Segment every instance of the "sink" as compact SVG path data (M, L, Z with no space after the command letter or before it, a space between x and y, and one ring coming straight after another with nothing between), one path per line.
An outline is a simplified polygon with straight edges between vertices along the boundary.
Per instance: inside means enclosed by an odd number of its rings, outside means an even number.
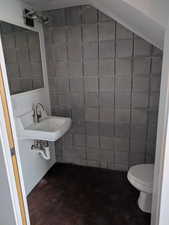
M42 140L51 141L55 141L59 139L61 137L70 129L71 123L71 119L66 117L48 116L46 116L42 119L41 119L39 123L33 123L32 116L32 112L29 114L27 114L17 118L17 133L19 138L22 139Z

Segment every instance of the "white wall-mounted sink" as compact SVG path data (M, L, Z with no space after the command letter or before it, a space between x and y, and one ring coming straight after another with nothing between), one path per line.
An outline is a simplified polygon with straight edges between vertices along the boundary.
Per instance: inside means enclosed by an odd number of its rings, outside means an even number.
M17 133L19 138L22 139L42 140L52 141L56 141L57 140L65 134L70 128L71 124L71 118L52 116L46 116L37 123L33 123L32 116L32 112L17 118Z

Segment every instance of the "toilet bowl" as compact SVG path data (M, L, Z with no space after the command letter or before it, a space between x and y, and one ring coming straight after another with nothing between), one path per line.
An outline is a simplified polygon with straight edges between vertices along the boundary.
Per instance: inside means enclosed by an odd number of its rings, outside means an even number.
M153 184L154 165L152 164L139 164L141 165L137 165L130 168L128 172L127 177L129 181L136 189L140 191L140 194L138 200L138 205L141 210L148 213L151 213L152 198Z

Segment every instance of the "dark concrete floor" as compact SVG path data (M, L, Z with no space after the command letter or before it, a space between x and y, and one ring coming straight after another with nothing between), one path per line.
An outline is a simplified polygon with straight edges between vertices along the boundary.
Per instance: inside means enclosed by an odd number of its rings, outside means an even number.
M76 166L72 165L56 164L48 173L32 192L28 197L28 202L31 221L31 225L150 225L150 215L141 212L137 205L138 192L128 183L125 172L119 172L102 169Z

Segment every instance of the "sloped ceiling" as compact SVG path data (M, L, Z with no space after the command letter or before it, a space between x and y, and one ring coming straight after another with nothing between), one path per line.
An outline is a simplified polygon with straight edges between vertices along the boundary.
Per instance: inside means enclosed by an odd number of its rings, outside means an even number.
M62 8L74 6L81 5L89 4L91 3L87 0L21 0L33 6L35 9L40 10L46 10Z
M169 15L168 10L169 12L169 1L167 0L125 0L21 0L30 4L34 9L39 10L45 10L61 8L74 6L79 5L89 4L93 6L114 19L134 32L138 35L161 49L163 48L163 44L165 29L168 23Z

